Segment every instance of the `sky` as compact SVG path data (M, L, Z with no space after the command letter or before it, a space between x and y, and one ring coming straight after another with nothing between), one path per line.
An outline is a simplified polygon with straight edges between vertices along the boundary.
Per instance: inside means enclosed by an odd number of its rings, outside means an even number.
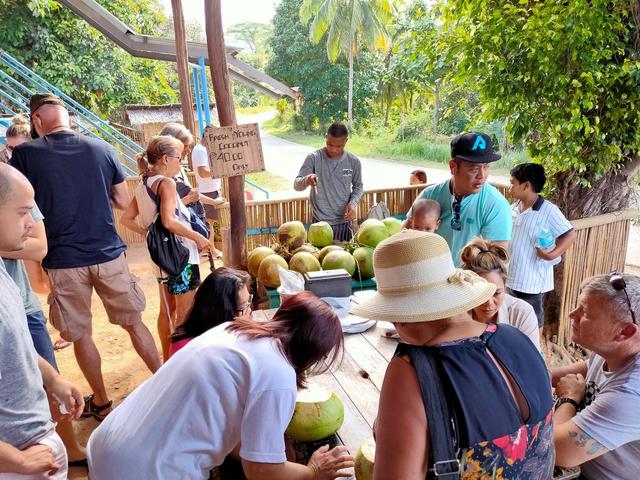
M253 22L270 23L275 11L276 6L280 0L221 0L223 25L225 30L230 26L235 24L249 21ZM204 8L204 0L182 0L182 5L185 19L193 19L197 20L204 26L204 20L203 16ZM161 0L168 15L171 15L171 0Z

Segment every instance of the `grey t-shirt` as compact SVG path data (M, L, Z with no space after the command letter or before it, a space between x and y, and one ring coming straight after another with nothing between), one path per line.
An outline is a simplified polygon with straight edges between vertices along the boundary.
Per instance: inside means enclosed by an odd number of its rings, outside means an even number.
M306 189L305 177L314 173L318 176L318 183L315 188L311 188L310 199L314 221L325 221L333 225L344 222L344 213L348 202L357 205L363 192L361 165L359 159L353 154L346 152L338 159L332 159L327 156L324 148L314 151L307 156L294 182L294 189L300 191Z
M7 273L2 260L0 259L0 328L0 440L20 449L25 448L54 428L38 365L37 355L28 330L25 312L18 288Z
M23 260L9 259L3 259L6 269L9 275L18 287L21 294L26 315L30 315L42 310L41 304L32 289L28 277ZM35 222L41 222L44 218L41 212L35 204L31 213Z
M610 451L581 465L582 475L589 480L636 480L640 471L640 353L622 369L613 373L604 370L605 359L593 353L589 360L586 381L596 384L599 390L592 402L574 418L575 424L581 429Z

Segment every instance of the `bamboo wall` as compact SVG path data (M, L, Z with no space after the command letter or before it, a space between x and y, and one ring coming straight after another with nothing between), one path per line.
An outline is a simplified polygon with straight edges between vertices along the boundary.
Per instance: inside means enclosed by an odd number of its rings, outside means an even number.
M592 275L607 274L613 271L624 271L631 220L638 217L638 211L629 209L610 214L601 215L577 220L571 222L577 234L577 239L564 255L564 271L561 288L558 336L558 344L567 345L571 339L571 322L567 314L576 307L581 282Z
M577 220L572 222L577 234L577 239L573 246L565 253L563 264L564 272L562 279L556 286L560 307L558 314L558 343L565 346L570 340L570 322L567 314L575 307L579 293L580 283L590 276L624 270L629 232L631 219L638 216L637 210L626 210L620 212ZM274 234L279 225L287 221L299 220L306 224L310 223L311 218L308 196L283 199L251 201L246 202L247 240L247 252L260 245L270 245L274 240ZM358 220L365 219L369 208L376 203L382 201L387 205L392 215L404 215L409 209L417 195L425 187L419 186L405 187L365 191L358 206ZM124 228L119 222L120 212L116 210L116 224L118 232L128 245L144 243L143 237ZM229 206L227 204L220 209L222 229L229 227ZM131 196L140 178L130 176L127 181ZM508 198L508 185L494 185Z

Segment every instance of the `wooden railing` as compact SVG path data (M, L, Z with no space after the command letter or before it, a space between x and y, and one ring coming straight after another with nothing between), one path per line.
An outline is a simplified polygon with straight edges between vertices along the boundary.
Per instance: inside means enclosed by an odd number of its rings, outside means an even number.
M247 243L248 251L260 245L268 245L272 243L275 232L282 223L293 220L299 220L306 224L311 223L311 216L308 196L269 200L246 201ZM380 201L385 202L390 211L391 215L402 215L407 212L418 194L425 186L410 186L406 187L372 190L365 191L358 205L357 212L359 220L365 219L370 207ZM128 245L143 243L144 237L125 228L120 222L121 213L116 211L116 227L119 234ZM221 229L229 228L230 224L229 203L219 208L221 218ZM129 192L132 198L136 187L140 181L139 177L127 177L127 184ZM236 241L241 239L230 239Z
M555 292L558 306L549 320L558 322L558 343L565 346L570 340L570 322L567 314L575 307L579 293L579 286L582 281L592 275L608 273L614 270L623 271L625 263L628 238L631 219L638 216L637 210L626 210L615 213L571 221L577 233L577 239L573 246L565 253L563 262L556 268L558 275ZM246 237L248 251L260 245L270 245L274 240L274 235L279 225L287 221L299 220L306 224L310 223L311 217L308 196L283 199L252 201L246 203L247 238ZM365 219L369 208L379 201L384 202L392 215L404 215L424 186L409 186L365 191L359 203L357 211L359 220ZM124 241L129 245L143 243L143 237L123 227L119 222L120 212L116 212L117 229ZM229 204L220 207L221 219L221 226L224 230L229 227ZM128 177L127 183L131 196L139 181L139 177ZM509 199L507 185L493 184ZM242 241L242 239L229 239L233 241Z

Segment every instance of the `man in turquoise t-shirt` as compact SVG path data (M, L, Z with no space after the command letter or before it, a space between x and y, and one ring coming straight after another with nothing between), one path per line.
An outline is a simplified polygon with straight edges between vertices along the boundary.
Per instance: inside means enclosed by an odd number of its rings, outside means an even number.
M509 203L497 189L486 182L489 174L489 164L501 158L492 148L490 137L483 133L472 132L456 136L451 142L451 159L449 163L452 175L451 179L426 188L417 198L437 200L441 207L440 225L436 233L442 236L448 243L455 264L459 266L461 262L459 256L460 251L473 238L481 236L485 239L502 242L506 248L511 238L512 223ZM411 227L411 209L407 215L407 228Z

